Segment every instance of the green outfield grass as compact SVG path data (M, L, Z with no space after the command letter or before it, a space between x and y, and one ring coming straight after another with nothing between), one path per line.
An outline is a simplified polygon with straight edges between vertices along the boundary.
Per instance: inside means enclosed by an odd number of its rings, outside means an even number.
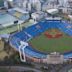
M48 53L51 52L56 52L54 51L62 53L72 51L72 38L64 34L61 38L57 38L53 39L55 38L50 39L45 36L44 33L42 34L41 35L37 37L32 39L29 41L33 47L34 48L37 50L41 51L42 52Z

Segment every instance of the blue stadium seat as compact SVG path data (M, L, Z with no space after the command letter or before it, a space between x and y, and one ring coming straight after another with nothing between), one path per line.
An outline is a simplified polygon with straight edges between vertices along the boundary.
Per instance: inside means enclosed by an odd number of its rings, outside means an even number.
M64 59L67 59L72 58L72 52L68 52L70 53L65 53L64 55Z
M33 48L29 46L26 48L25 49L25 53L32 57L41 58L46 58L47 55L36 51L37 50L33 50Z
M20 41L27 41L30 37L26 34L28 34L34 37L43 32L47 30L48 29L53 28L57 28L63 32L64 32L69 35L72 36L72 28L69 29L65 28L69 25L66 23L66 24L59 21L50 21L46 20L41 22L40 22L34 25L22 30L22 31L19 32L13 35L12 36L10 40L11 46L12 44L14 48L15 47L17 49L18 49L20 45ZM42 58L40 59L45 58L47 57L47 54L45 54L35 50L35 49L30 46L27 46L25 49L25 53L29 56L37 58ZM72 57L72 51L71 53L65 54L64 55L65 60L66 59ZM40 27L40 28L39 29L39 27ZM26 33L25 34L25 32L26 32Z

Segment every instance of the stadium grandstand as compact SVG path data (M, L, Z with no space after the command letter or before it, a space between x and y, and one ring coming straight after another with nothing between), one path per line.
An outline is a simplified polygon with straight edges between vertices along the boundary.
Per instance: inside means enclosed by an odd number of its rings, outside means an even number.
M29 18L29 13L21 10L22 9L16 8L15 9L11 9L5 10L1 12L0 13L0 34L10 33L16 31L16 30L20 30L21 27L22 29L23 24L27 21L28 21L30 17ZM7 30L10 29L9 31ZM4 33L4 31L5 31L5 32Z
M43 53L34 49L28 42L29 40L35 37L40 35L42 33L48 29L55 28L56 28L62 31L63 32L64 32L70 36L72 36L72 28L70 28L72 25L67 23L68 22L64 22L60 20L46 20L42 21L25 29L24 29L21 31L12 35L10 39L10 45L16 49L18 52L19 50L19 46L21 45L21 41L24 42L28 43L28 46L25 47L25 50L23 45L22 49L21 47L22 50L20 51L23 52L23 48L24 50L25 55L26 56L31 58L35 60L38 59L38 61L42 61L47 58L47 56L50 54ZM63 55L65 60L67 60L71 58L72 58L72 52L68 52L70 53L64 53Z

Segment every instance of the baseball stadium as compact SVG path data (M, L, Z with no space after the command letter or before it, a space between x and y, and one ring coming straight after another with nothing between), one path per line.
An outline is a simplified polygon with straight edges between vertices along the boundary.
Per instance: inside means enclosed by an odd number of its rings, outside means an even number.
M72 59L72 25L70 22L69 24L67 20L57 19L53 19L55 18L49 19L49 20L45 18L42 20L35 22L31 22L30 20L30 16L28 11L24 11L24 10L17 7L16 8L8 9L3 9L5 10L1 9L0 12L0 38L4 34L10 34L9 37L9 43L11 47L15 49L15 50L19 52L20 58L22 62L25 62L27 57L30 60L35 61L33 62L47 63L48 59L47 59L49 55L57 55L59 58L61 54L62 55L62 59L67 60ZM58 58L57 62L59 60Z
M72 25L67 23L67 22L59 20L43 20L45 21L38 22L38 23L27 28L22 30L22 31L19 32L12 35L10 41L10 45L20 52L23 53L24 50L25 56L26 56L34 60L41 61L47 58L48 54L52 53L53 52L58 52L62 54L63 54L64 58L64 59L68 60L68 59L72 58L72 54L71 49L72 51L71 44L72 39L71 36L72 38L72 33L71 28L72 30Z

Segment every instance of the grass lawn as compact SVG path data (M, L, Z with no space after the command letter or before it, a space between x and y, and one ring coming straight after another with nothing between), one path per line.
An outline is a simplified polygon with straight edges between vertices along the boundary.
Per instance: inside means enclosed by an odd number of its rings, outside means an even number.
M61 38L54 38L50 39L48 38L43 34L41 34L41 35L37 37L32 39L29 41L33 47L34 48L37 50L38 50L45 53L54 52L56 52L54 51L62 53L72 51L72 38L71 38L64 34Z

